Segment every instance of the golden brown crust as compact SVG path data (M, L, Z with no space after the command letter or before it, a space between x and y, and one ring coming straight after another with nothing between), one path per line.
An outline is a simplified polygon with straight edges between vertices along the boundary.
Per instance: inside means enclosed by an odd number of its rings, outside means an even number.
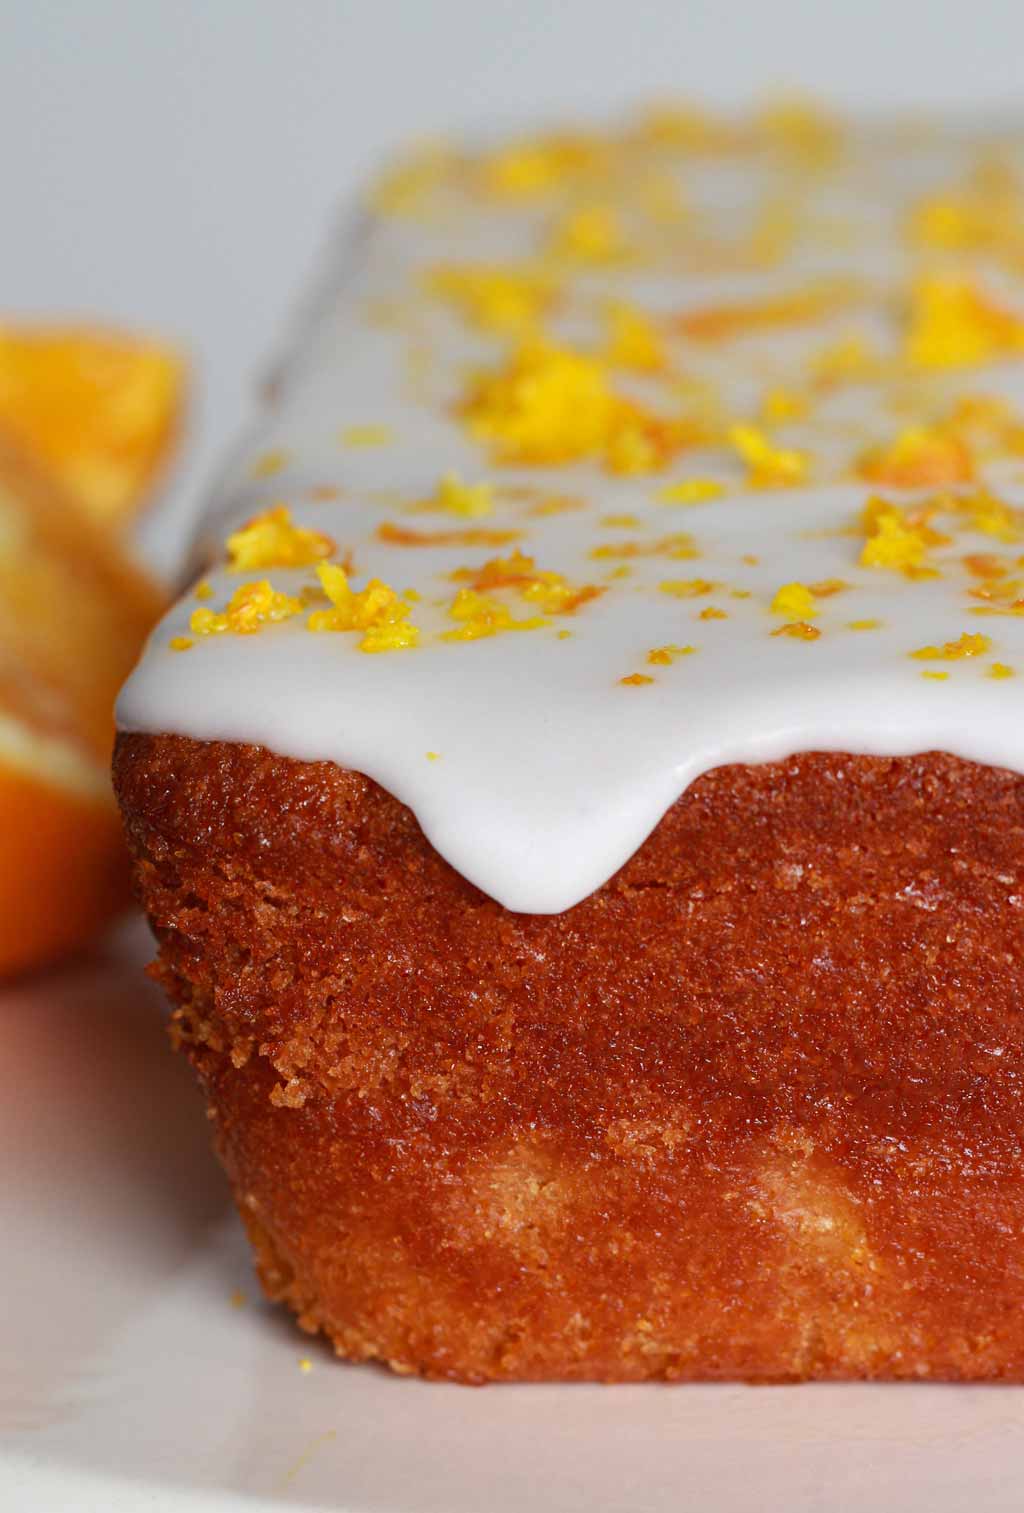
M762 766L723 768L696 781L617 877L562 916L511 915L461 878L429 847L410 812L366 778L328 764L293 763L256 748L173 737L121 736L115 774L143 900L160 941L159 975L175 1003L175 1035L200 1074L265 1285L348 1356L461 1380L564 1378L935 1378L1024 1380L1023 1174L1024 778L935 753L901 760L814 754Z

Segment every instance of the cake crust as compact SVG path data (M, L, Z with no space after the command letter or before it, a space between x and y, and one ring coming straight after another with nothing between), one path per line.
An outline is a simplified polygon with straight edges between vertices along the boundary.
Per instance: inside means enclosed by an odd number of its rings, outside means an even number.
M466 881L430 847L410 811L368 778L330 763L300 763L240 744L122 733L114 768L140 895L160 944L155 971L175 1004L172 1036L197 1070L265 1288L346 1356L446 1379L889 1379L1024 1380L1024 1275L1021 1270L1024 1028L1024 777L936 753L894 759L818 753L706 773L683 794L624 868L583 902L559 915L511 914Z

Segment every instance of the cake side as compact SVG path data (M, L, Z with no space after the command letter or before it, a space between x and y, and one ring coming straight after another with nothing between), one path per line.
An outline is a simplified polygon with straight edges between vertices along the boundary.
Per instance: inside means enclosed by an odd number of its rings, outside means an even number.
M453 1379L1024 1379L1024 1286L1017 1258L1024 1221L1020 1108L1024 777L939 754L894 759L813 753L759 766L720 768L695 780L626 865L590 897L560 915L510 914L466 881L428 845L412 813L370 780L329 763L298 763L246 745L122 734L114 769L141 896L161 946L156 971L175 1004L173 1036L198 1071L265 1286L346 1356Z

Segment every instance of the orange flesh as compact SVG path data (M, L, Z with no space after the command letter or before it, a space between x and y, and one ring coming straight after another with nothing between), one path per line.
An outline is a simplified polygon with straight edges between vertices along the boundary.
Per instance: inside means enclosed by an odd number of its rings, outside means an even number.
M178 354L167 347L115 332L55 326L0 326L0 424L68 493L74 502L99 521L120 520L135 510L165 457L181 421L184 364Z
M116 812L101 799L92 799L65 791L0 763L0 835L3 844L0 871L0 977L85 944L128 901L129 893Z
M105 782L113 734L113 705L116 692L164 602L164 596L74 502L0 431L0 976L48 959L89 940L128 899L127 874L116 814ZM13 732L14 751L4 749L4 728ZM83 776L79 784L65 775L77 771Z

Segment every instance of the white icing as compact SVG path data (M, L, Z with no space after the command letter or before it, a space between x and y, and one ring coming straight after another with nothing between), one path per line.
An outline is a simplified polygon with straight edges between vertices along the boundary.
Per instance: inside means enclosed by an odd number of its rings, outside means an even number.
M934 749L1024 772L1024 616L976 616L963 554L1024 551L944 519L955 539L931 553L943 576L920 582L858 564L863 539L853 528L871 488L842 478L865 439L885 440L898 431L889 390L845 386L780 433L785 445L809 448L821 483L800 490L746 492L743 465L723 447L682 454L662 476L617 477L590 463L548 468L496 468L453 411L468 366L497 364L502 344L469 328L443 304L417 296L423 270L441 262L509 262L534 250L547 211L463 203L429 227L395 219L365 225L280 375L275 403L223 478L211 507L217 533L278 499L288 502L295 522L324 531L354 556L356 588L372 576L423 595L411 613L422 634L417 648L367 656L353 633L310 634L299 617L249 636L212 636L179 653L168 642L186 634L195 599L187 595L159 626L117 706L121 728L261 744L291 758L332 761L367 774L412 808L430 842L462 874L509 909L545 913L570 909L630 858L677 796L701 773L726 763L764 761L815 748L893 756ZM811 198L817 212L855 217L858 234L851 247L801 243L785 267L756 277L603 270L581 276L551 326L564 337L593 346L600 298L610 291L650 310L674 311L800 287L810 278L852 275L867 289L856 308L808 328L780 328L717 348L681 349L680 367L716 378L731 414L748 415L768 386L800 383L809 355L854 329L892 350L900 335L892 304L907 262L897 229L920 193L956 180L974 150L955 138L898 154L872 149ZM382 520L419 530L514 529L539 568L606 587L601 597L539 629L459 643L446 641L452 570L509 554L513 546L400 547L374 538ZM724 221L757 203L764 177L730 168L691 170L687 195ZM1024 409L1024 365L937 374L923 386L934 409L963 393L1001 395ZM770 633L786 620L770 608L780 584L835 579L849 587L820 601L814 642ZM450 469L497 485L495 511L479 521L415 509ZM693 535L696 560L636 556L629 578L608 579L617 562L590 556L599 543L651 542L680 531ZM666 480L713 475L732 489L729 497L684 509L656 502ZM208 575L217 609L241 582L264 577L291 593L315 581L309 568L230 574L221 567ZM924 663L908 653L967 633L990 636L991 651L969 659ZM1009 505L1024 506L1021 465L1003 462L989 471ZM344 447L338 431L364 425L389 427L390 445ZM583 509L539 518L530 511L543 493L579 496ZM717 586L698 598L674 598L657 589L662 580L699 578ZM289 465L272 478L253 477L254 459L281 447ZM667 666L648 664L648 651L669 644L696 647ZM367 314L386 299L404 307L388 324ZM985 287L1006 296L1006 276L990 268ZM636 515L631 528L601 526L603 515ZM514 595L503 599L520 619L536 611ZM317 502L309 491L337 485L343 498ZM527 500L501 491L518 483L540 492ZM1019 676L994 680L992 661L1010 665ZM642 687L618 682L637 671L655 679ZM850 630L849 622L878 619L878 629ZM623 379L619 387L646 393L644 381ZM410 376L410 348L427 354ZM700 619L709 604L728 618Z

